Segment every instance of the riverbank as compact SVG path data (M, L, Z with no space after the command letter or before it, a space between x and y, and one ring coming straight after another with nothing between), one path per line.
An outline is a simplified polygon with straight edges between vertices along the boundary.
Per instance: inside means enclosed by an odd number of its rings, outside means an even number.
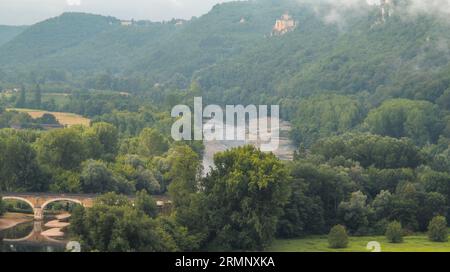
M7 229L12 228L20 224L33 221L33 216L31 215L15 213L6 213L4 216L0 217L0 231L6 230Z

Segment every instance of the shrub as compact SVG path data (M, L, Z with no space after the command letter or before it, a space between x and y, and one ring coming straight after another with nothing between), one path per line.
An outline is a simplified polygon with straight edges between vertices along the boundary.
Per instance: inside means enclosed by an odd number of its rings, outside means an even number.
M392 222L387 226L386 233L385 232L387 240L391 243L402 243L403 241L403 230L400 222L395 221L393 222Z
M342 248L346 248L348 245L348 236L345 227L341 225L336 225L331 229L329 234L328 236L328 240L330 248L336 248L334 249Z
M435 216L430 222L428 228L428 236L431 241L436 242L444 242L448 241L448 235L447 222L445 217L441 216Z

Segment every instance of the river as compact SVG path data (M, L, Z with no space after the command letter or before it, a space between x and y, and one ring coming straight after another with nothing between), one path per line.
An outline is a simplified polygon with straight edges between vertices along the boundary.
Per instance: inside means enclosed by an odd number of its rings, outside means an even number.
M248 140L250 135L253 135L258 132L248 130L248 124L246 129L244 128L246 132L246 141L224 141L226 140L219 141L215 140L211 141L204 140L204 144L205 148L204 152L203 163L202 161L205 176L214 165L214 155L218 152L225 151L237 147L247 145L252 145L260 147L260 143L253 141ZM292 141L290 140L289 135L291 129L291 125L288 121L279 120L279 126L280 130L279 139L279 147L273 152L276 156L282 160L292 160L294 153L296 149Z
M70 215L66 214L46 217L44 221L40 221L28 220L24 222L19 218L18 224L12 227L0 231L0 252L64 252L67 244L67 237L63 230L70 224L66 222ZM17 217L16 215L8 215L7 217L10 221Z

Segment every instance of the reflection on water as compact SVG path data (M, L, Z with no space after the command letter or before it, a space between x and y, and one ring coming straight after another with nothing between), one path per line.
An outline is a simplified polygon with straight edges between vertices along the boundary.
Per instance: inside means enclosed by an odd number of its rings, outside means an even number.
M66 237L62 237L56 239L42 235L43 232L47 230L45 225L48 220L44 221L34 221L20 224L14 227L0 232L0 252L61 252L65 251Z

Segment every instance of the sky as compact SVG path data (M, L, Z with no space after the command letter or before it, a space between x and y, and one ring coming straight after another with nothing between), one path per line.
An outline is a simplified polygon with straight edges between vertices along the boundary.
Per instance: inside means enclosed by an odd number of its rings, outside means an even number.
M150 20L155 21L171 20L173 18L189 19L193 16L199 16L208 12L215 4L232 0L0 0L0 25L29 25L61 14L68 11L75 11L84 12L116 17L120 19ZM450 0L410 0L411 4L407 12L410 14L426 13L440 16L447 19L450 18ZM379 4L380 0L320 0L329 3L337 9L359 8L361 3L365 2L371 4ZM310 2L315 3L319 0L297 0L300 2Z
M173 18L178 18L189 19L193 16L198 16L207 13L215 4L228 1L230 0L0 0L0 25L28 25L53 17L57 16L64 12L71 11L78 11L104 15L114 16L120 19L134 19L138 20L143 19L155 21L169 20Z

